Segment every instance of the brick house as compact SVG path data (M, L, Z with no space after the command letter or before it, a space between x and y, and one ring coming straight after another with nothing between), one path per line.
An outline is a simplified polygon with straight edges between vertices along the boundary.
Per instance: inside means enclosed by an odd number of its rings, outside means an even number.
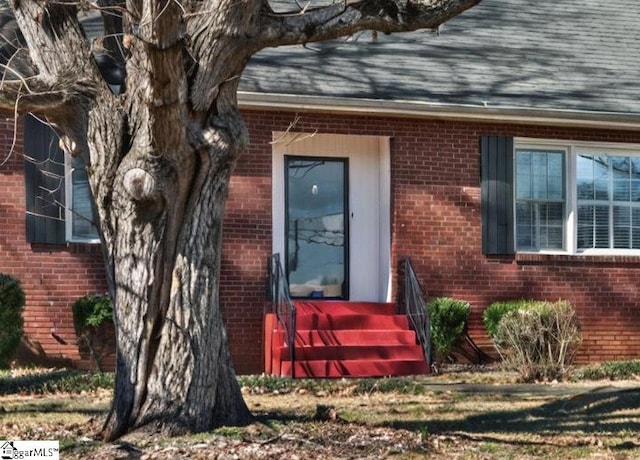
M524 6L516 0L487 0L437 30L387 36L365 33L340 41L264 51L252 60L243 77L239 99L253 141L232 176L225 226L221 297L237 372L254 373L263 371L266 260L273 253L285 254L292 292L302 297L316 294L349 300L392 301L396 299L399 261L409 256L429 296L448 296L468 300L473 307L469 333L480 346L489 346L481 321L482 309L495 300L526 298L571 300L578 313L583 333L580 362L635 358L640 352L640 145L640 31L640 12L630 0L604 4L594 0L540 1ZM27 293L26 331L48 357L66 358L82 366L74 341L70 305L79 295L106 291L101 253L82 217L83 170L60 157L44 165L37 152L41 147L51 159L50 138L31 121L18 125L15 150L27 155L10 154L14 138L13 116L6 113L0 132L6 162L0 170L0 271L20 278ZM326 189L333 201L318 205L327 211L318 229L294 201L303 191L321 201ZM304 245L314 238L333 248L327 254L304 257ZM312 238L286 224L295 213L315 231ZM75 215L51 204L61 201L78 203ZM327 268L321 281L308 273L320 262ZM329 238L329 230L341 223L340 244ZM47 184L49 167L67 180Z

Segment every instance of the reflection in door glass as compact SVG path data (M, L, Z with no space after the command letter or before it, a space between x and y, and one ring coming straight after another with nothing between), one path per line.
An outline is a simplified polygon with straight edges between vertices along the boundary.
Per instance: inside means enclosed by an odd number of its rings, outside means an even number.
M347 298L347 253L346 191L347 159L328 159L305 157L286 157L287 182L286 187L286 229L287 271L291 295L295 297L334 298Z

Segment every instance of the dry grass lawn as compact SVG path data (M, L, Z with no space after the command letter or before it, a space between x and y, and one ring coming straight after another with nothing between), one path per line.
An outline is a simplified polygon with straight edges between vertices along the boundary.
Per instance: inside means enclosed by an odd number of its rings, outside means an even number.
M73 394L55 394L39 395L13 394L0 397L0 437L6 439L58 439L63 450L60 458L81 459L139 458L144 459L249 459L253 458L294 459L416 459L420 458L497 459L582 459L640 459L640 383L635 381L529 385L509 383L509 379L496 374L476 375L471 373L403 379L401 385L384 379L374 382L367 391L355 380L293 385L279 391L250 385L243 389L247 403L256 416L256 423L244 428L224 427L209 433L172 438L153 433L133 433L113 445L94 440L109 404L110 391L102 390Z

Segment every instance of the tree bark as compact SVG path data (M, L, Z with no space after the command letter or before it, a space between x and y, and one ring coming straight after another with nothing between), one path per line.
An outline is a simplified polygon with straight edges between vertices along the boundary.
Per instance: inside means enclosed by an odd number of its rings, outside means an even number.
M351 0L317 8L303 6L297 11L276 14L265 0L96 0L105 18L105 47L115 63L126 64L126 79L116 95L101 74L77 18L77 6L72 2L46 2L31 0L8 0L29 50L29 59L5 73L0 85L0 106L44 114L60 133L67 151L84 159L98 214L109 289L113 300L117 347L115 392L112 407L102 432L109 441L137 428L149 426L171 433L206 431L223 424L242 424L252 421L234 373L218 298L223 217L229 180L237 158L249 140L237 106L236 94L239 78L250 56L262 48L329 39L367 29L389 32L434 27L481 0Z
M235 85L221 89L216 103L224 114L209 121L212 126L196 128L192 122L190 130L170 141L164 136L165 147L161 147L158 133L154 136L156 149L147 152L149 124L158 123L163 126L173 123L185 124L183 120L162 119L158 113L129 139L125 121L131 114L102 103L89 120L89 139L93 160L89 175L100 217L108 268L113 287L117 347L115 392L113 406L105 426L104 437L113 439L135 428L151 424L168 433L205 431L222 424L240 424L250 422L251 416L243 401L233 368L218 299L222 221L229 177L234 163L246 140L245 128L237 111L225 107L224 98L235 91ZM106 152L121 151L120 161L104 162L104 158L115 158ZM114 130L114 126L123 126L122 130Z
M252 420L236 380L220 310L218 295L222 222L229 178L237 157L247 143L247 133L237 108L235 95L237 80L219 83L208 115L190 108L182 50L178 45L179 33L176 28L171 37L149 33L146 40L134 40L130 45L130 56L127 62L127 87L137 87L128 97L99 102L89 118L90 181L96 200L113 288L117 341L116 382L113 406L104 429L104 436L111 440L135 428L151 425L168 433L205 431L222 424L243 424ZM244 64L241 55L226 61L226 69L235 69Z
M145 208L132 212L118 211L112 252L114 272L118 353L114 404L105 428L106 437L112 439L134 428L153 423L170 433L185 431L204 431L221 424L240 424L250 421L250 415L242 399L228 350L226 334L220 313L218 293L222 220L230 165L222 168L209 152L201 152L197 167L199 174L192 178L193 188L187 192L168 187L157 195L138 201L127 193L124 179L121 192L114 193L112 207L130 210L134 207Z

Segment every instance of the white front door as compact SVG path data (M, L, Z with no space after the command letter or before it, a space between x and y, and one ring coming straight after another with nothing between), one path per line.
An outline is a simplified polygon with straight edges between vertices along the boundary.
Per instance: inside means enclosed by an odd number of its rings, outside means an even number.
M391 301L390 244L390 172L389 141L387 137L297 133L273 133L273 252L281 254L283 262L291 261L289 269L299 269L291 279L292 295L303 297L347 297L351 300ZM305 157L310 159L335 158L336 164L342 161L348 174L344 183L348 201L344 207L345 217L337 216L335 211L322 218L307 221L307 226L315 228L317 221L323 221L332 228L341 217L347 219L341 230L348 239L344 244L348 251L341 271L349 278L341 285L336 261L330 269L330 276L313 275L306 267L312 266L313 262L298 260L306 255L299 242L292 242L292 234L296 235L295 239L301 241L302 232L295 233L287 222L287 216L292 223L291 214L304 215L300 210L300 199L294 212L288 206L286 194L290 166L305 167L304 162L294 162ZM316 239L326 243L330 227L319 230ZM321 185L311 184L308 191L318 195L322 192ZM313 252L306 251L307 256Z

